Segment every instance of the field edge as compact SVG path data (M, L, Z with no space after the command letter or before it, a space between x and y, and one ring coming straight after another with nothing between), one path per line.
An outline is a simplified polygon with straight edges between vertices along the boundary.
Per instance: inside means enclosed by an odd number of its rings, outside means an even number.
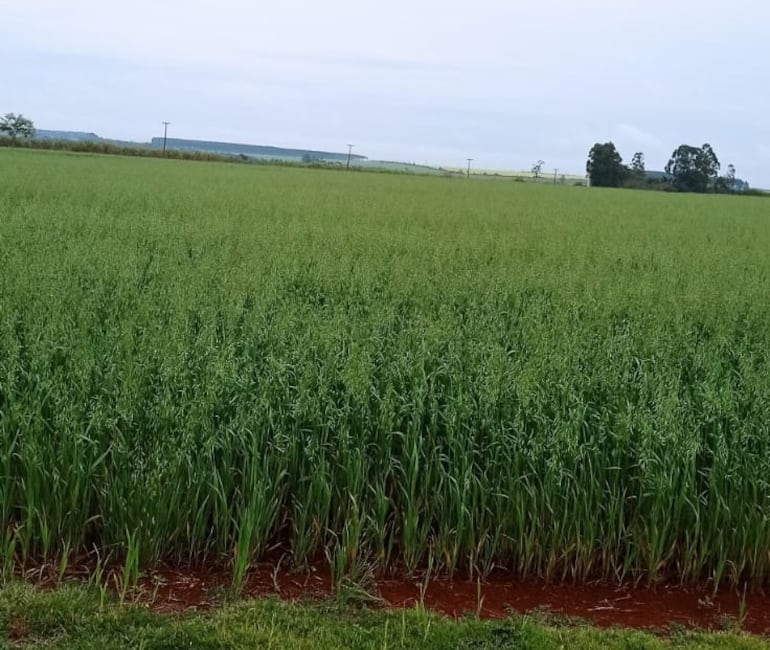
M483 648L529 648L536 650L551 648L739 648L750 650L770 647L766 639L737 631L705 632L673 630L667 638L636 630L616 629L602 630L580 622L555 619L542 615L518 615L504 620L484 621L471 617L455 620L418 608L385 611L341 604L334 601L314 602L284 602L273 598L227 602L210 611L179 614L160 614L142 606L120 603L105 592L79 585L67 584L52 590L44 590L16 580L0 586L0 648L22 648L41 647L70 649L103 648L231 648L291 648L321 650L344 648L422 648L432 650L462 647Z

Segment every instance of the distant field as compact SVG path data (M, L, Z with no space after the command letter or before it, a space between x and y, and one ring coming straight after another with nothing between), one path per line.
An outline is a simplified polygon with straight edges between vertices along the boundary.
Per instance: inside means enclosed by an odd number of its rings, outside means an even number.
M278 542L296 564L327 559L336 577L389 567L487 571L497 564L518 575L574 579L748 579L767 582L770 577L770 232L766 200L745 197L699 196L465 180L2 150L0 158L0 521L6 570L27 560L95 548L139 568L166 561L223 560L232 563L236 582L247 564Z
M553 183L554 179L554 170L545 169L536 177L532 171L528 170L510 170L479 168L471 167L470 172L471 176L491 176L509 178L518 180L537 181L545 183ZM566 184L585 183L586 179L585 175L567 174L561 173L557 171L556 178L557 184ZM451 167L446 169L454 173L466 174L468 168L456 167Z
M424 165L400 162L373 160L358 160L351 163L355 168L367 169L416 174L433 175L438 175L448 173L440 168Z

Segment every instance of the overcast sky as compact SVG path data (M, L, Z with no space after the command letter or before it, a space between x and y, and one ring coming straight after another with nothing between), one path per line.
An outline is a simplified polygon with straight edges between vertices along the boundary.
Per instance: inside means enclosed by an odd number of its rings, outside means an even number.
M481 168L529 169L536 159L567 173L584 173L586 153L594 142L613 140L628 163L636 150L646 153L647 169L661 169L677 145L712 143L723 165L734 162L739 176L760 187L770 187L770 3L766 0L563 0L524 2L509 0L271 0L167 1L51 0L0 0L0 57L6 63L0 83L0 112L23 112L40 128L93 131L105 137L145 141L162 133L161 120L171 121L169 136L342 151L352 142L356 152L374 158L462 166L468 156Z

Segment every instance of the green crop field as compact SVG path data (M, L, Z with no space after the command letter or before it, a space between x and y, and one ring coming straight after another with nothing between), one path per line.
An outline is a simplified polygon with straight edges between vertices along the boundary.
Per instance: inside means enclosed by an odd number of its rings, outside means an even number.
M28 562L96 549L138 571L159 562L231 562L236 583L249 563L279 542L295 564L328 560L335 577L394 567L485 573L496 565L518 575L558 579L770 580L770 218L767 200L745 197L675 195L528 184L3 150L0 154L0 552L7 572Z

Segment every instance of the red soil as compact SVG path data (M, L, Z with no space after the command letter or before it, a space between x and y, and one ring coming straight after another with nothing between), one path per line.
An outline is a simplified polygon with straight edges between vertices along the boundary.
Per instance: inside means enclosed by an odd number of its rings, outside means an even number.
M714 595L713 589L664 585L653 588L599 584L575 585L516 580L499 571L482 582L437 577L429 581L422 598L425 607L452 617L479 613L482 618L502 618L512 613L544 612L558 616L584 619L601 627L617 626L666 632L672 625L713 630L735 623L741 614L741 592L725 589ZM163 568L146 573L134 595L135 599L157 611L166 613L210 608L217 605L230 587L232 576L226 569L212 568ZM252 566L247 575L240 595L245 598L276 596L287 600L328 598L332 593L331 579L327 568L316 567L300 572L291 571L273 562L265 562ZM379 599L372 605L390 608L414 607L419 604L424 581L419 577L378 578L365 585L366 591ZM743 629L756 634L770 634L770 595L760 592L745 593ZM42 585L52 584L52 569L26 573ZM67 573L69 577L86 578L90 570L86 565L71 567ZM116 585L114 578L108 578L109 585Z

